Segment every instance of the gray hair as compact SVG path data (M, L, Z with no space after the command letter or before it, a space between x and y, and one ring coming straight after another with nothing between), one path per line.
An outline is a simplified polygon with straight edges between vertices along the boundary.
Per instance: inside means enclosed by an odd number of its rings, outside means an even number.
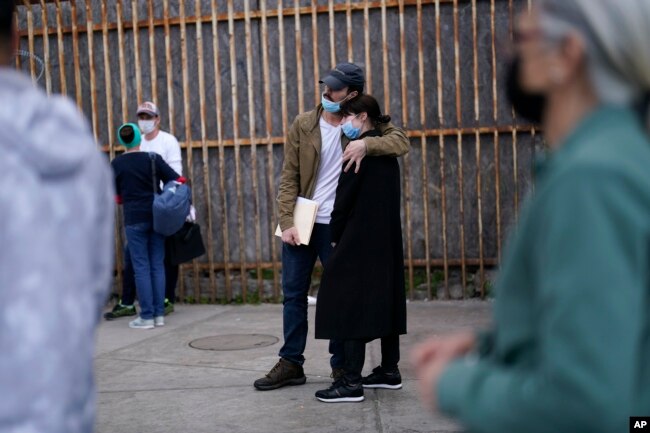
M638 106L642 103L648 103L647 99L650 92L650 0L538 0L536 4L541 15L541 25L546 34L553 38L564 36L572 31L578 31L585 41L590 74L597 94L602 102L628 106Z

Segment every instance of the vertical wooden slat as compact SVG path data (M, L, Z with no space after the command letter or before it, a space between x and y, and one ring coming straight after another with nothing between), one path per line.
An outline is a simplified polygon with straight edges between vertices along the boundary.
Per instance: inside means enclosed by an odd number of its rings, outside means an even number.
M64 49L64 44L62 28L62 13L61 4L60 0L55 0L56 15L57 33L58 53L59 69L60 89L60 93L67 96L67 86L65 72Z
M88 54L90 95L91 114L93 134L96 142L98 138L97 107L96 101L97 93L94 53L94 44L93 17L90 0L86 0L86 13L87 35Z
M171 34L169 18L169 0L163 0L163 19L165 48L166 70L167 92L168 110L169 130L172 135L175 135L175 120L174 115L175 111L173 85L173 73L172 64L173 62L171 48ZM179 278L181 289L183 285L183 278Z
M298 110L299 113L304 112L304 90L303 67L302 59L303 55L302 50L301 27L300 16L300 0L294 0L294 16L295 38L296 60L297 82Z
M390 112L390 90L389 75L388 52L388 43L387 39L388 35L387 27L386 6L386 0L381 0L381 18L382 40L383 77L384 97L384 108L385 112Z
M284 137L286 137L288 133L287 95L286 84L285 53L285 47L284 27L283 14L278 14L278 27L279 49L280 73L281 108L282 116L282 132ZM278 0L278 10L282 11L283 0ZM317 59L319 53L315 51L314 55Z
M273 127L271 107L270 73L268 53L269 49L266 1L261 1L261 8L262 64L263 72L265 125L267 149L267 187L268 191L267 206L268 220L270 229L268 233L273 273L273 298L277 303L279 296L279 283L278 279L279 269L277 258L277 241L274 235L275 220L275 190L274 185L275 171L273 143L272 141ZM316 94L318 94L318 88L316 76L318 70L314 68ZM314 51L314 58L317 59L317 51Z
M123 9L122 0L117 0L116 6L117 22L118 48L119 65L120 85L121 104L122 114L122 123L126 122L129 117L128 114L128 100L126 80L126 67L124 51L124 40L123 17Z
M334 9L333 0L328 0L328 6L329 28L330 55L331 68L334 68L337 63L335 41L335 30Z
M517 172L518 168L517 151L517 143L516 114L513 107L511 111L512 115L512 124L513 128L512 133L513 168L514 196L514 205L515 225L518 219L519 207L519 189ZM513 0L508 0L509 30L509 36L512 44L514 37L514 13Z
M250 148L252 175L252 189L254 210L253 214L255 222L255 242L258 295L260 301L263 297L263 286L261 262L261 239L260 214L259 210L260 206L257 155L256 129L255 98L253 86L254 82L254 75L252 55L251 27L250 6L250 0L245 0L244 4L245 10L245 31L246 57L246 64L248 80L247 86L249 115L249 134L251 142ZM299 94L303 95L303 88L299 88Z
M352 17L351 4L350 0L346 0L346 23L347 45L347 59L350 63L354 62L353 38L352 37Z
M29 58L30 72L32 80L35 81L36 77L35 64L34 57L34 34L33 11L32 4L24 0L23 1L27 8L27 24L28 36Z
M462 135L459 129L457 136L458 170L459 206L459 220L458 220L460 236L461 268L461 279L464 298L466 295L466 272L465 241L464 218L464 191L463 168L462 145ZM460 52L459 33L459 21L458 0L453 0L454 51L454 67L456 94L456 116L457 128L460 128L462 124L462 116L461 107L462 103L461 92Z
M282 123L282 132L284 137L286 137L288 132L287 94L286 83L285 43L283 14L279 13L278 18L279 56L280 66L280 80ZM283 11L283 0L278 0L278 11Z
M139 36L138 4L137 0L131 0L132 24L132 29L134 49L134 61L136 85L137 104L143 103L142 81L141 64L140 59Z
M152 100L155 104L159 104L158 98L157 79L156 51L155 46L155 32L154 21L153 0L147 0L148 12L149 47L150 67L151 95Z
M402 167L404 172L403 176L404 186L403 194L406 225L406 253L408 265L408 276L409 298L413 299L414 279L412 239L411 204L411 191L410 184L411 176L410 169L411 167L409 153L403 156L403 162ZM405 128L409 126L408 97L407 77L406 54L406 44L404 22L404 0L399 0L398 4L400 44L400 66L401 80L402 112L402 121Z
M483 242L482 198L481 167L481 138L477 127L475 131L476 178L477 214L479 253L479 280L478 285L482 299L485 295L484 247ZM478 36L477 9L476 0L472 0L473 44L473 71L474 93L474 105L475 121L477 125L480 120L479 87L478 86L479 81L478 54Z
M429 183L428 176L427 140L425 131L426 125L425 87L424 82L424 56L423 37L422 14L422 0L417 0L416 10L417 22L418 46L418 71L419 91L420 127L422 131L420 138L421 149L422 191L423 214L424 236L424 252L426 264L425 269L427 292L427 299L432 300L431 281L431 270L429 212L429 200L428 187Z
M101 2L101 14L102 26L104 71L107 119L107 126L109 159L112 160L116 157L116 144L114 140L114 131L115 127L113 119L113 102L112 93L111 70L110 54L108 34L108 23L106 2ZM122 282L123 276L123 265L124 261L121 234L121 221L116 210L116 222L114 230L115 234L114 238L115 242L117 280ZM60 23L57 11L57 26ZM59 36L59 42L61 48L61 36Z
M446 185L445 174L444 135L441 130L439 134L439 163L440 181L442 236L443 248L443 259L444 277L445 295L448 300L450 298L449 283L448 255L447 232L446 209ZM443 95L442 61L441 44L441 29L440 0L435 0L435 7L436 37L436 59L437 81L438 105L438 116L440 128L444 126Z
M369 18L369 0L365 0L364 5L363 13L364 21L364 42L365 60L366 68L365 72L366 82L366 92L373 95L372 88L372 70L371 59L370 36L369 29L370 25Z
M48 26L48 19L47 4L42 0L41 1L41 15L42 19L43 41L43 59L44 63L45 85L46 91L49 96L52 92L52 82L50 73L51 69L50 54Z
M15 54L14 59L15 66L17 70L21 70L22 66L21 56L20 55L16 55ZM14 28L18 30L20 29L18 15L18 11L17 8L14 12L13 18L14 22Z
M117 24L118 46L119 73L120 79L120 93L122 117L122 123L127 122L128 117L128 98L126 82L126 64L124 52L124 40L123 17L123 7L122 0L117 0L116 5L116 18ZM122 254L122 245L121 243L123 227L122 221L117 210L115 219L118 223L116 225L116 237L117 243L116 247L120 253L118 256L120 260L118 267L118 271L119 275L123 276L120 269L123 262ZM77 59L76 54L74 59Z
M192 123L191 119L190 108L189 70L187 51L187 32L186 19L185 0L179 0L180 39L183 95L186 153L186 157L188 172L188 177L192 182L194 178L193 170L194 168L193 159L192 132L191 127ZM194 302L201 302L201 287L199 279L199 271L197 261L193 260Z
M241 283L242 289L242 299L245 303L247 299L247 280L244 230L245 218L243 204L240 151L241 142L240 138L239 121L238 94L237 77L236 48L234 23L233 0L228 0L228 23L230 54L231 78L231 94L233 113L233 128L234 138L236 190L238 205L238 212L239 242Z
M501 218L500 195L500 168L499 145L499 132L495 129L493 135L494 158L495 174L495 197L496 215L497 237L497 256L501 258ZM498 119L497 73L496 41L495 10L495 0L491 0L490 4L491 38L492 72L492 85L493 107L493 121L496 126Z
M225 150L223 140L222 95L221 72L218 30L217 7L216 0L211 0L212 12L212 26L213 50L215 77L215 89L217 132L217 137L219 152L219 168L220 176L219 178L221 206L221 224L223 240L224 272L226 293L224 295L225 299L231 299L232 290L231 286L230 265L230 250L228 214L227 212L228 206L225 179Z
M114 128L113 119L113 102L112 93L111 70L108 24L106 1L101 3L102 34L103 50L104 72L104 80L106 100L107 128L109 150L109 154L111 161L115 156Z
M81 111L83 108L83 99L80 74L79 49L77 17L76 0L71 0L71 15L72 29L73 51L74 74L75 80L75 93L77 105Z
M207 238L208 242L207 255L209 266L209 272L210 298L211 302L215 302L216 298L216 283L214 269L213 236L211 196L209 164L209 155L207 143L206 120L206 93L202 24L201 20L197 20L196 27L197 58L198 68L199 94L199 101L201 136L202 164L203 171L204 191L203 197L206 206ZM201 16L201 0L195 0L195 16ZM197 200L196 194L193 189L193 199Z
M311 5L312 38L313 67L314 73L314 98L315 104L319 104L321 100L321 88L319 84L320 71L319 60L318 26L317 17L317 0L312 0Z

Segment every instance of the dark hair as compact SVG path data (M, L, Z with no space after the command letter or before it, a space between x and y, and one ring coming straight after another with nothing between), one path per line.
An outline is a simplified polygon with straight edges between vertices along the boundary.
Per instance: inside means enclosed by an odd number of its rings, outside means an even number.
M128 124L120 128L119 132L120 138L121 138L123 142L128 144L132 143L135 138L135 132L132 126Z
M362 86L364 85L358 86L360 85L352 85L348 86L348 94L349 94L355 91L360 95L363 94L364 87Z
M341 111L340 111L343 116L347 116L351 114L355 115L363 112L367 113L374 125L390 122L391 118L389 115L382 115L378 102L373 96L366 94L360 94L360 95L350 100L344 102L340 105Z
M14 8L15 10L14 0L0 0L0 42L5 42L11 40L13 31L14 21Z

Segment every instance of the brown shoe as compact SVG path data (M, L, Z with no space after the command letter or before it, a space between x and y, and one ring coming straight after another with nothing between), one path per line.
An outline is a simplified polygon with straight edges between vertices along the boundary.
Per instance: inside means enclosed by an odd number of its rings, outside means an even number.
M259 379L254 382L254 387L259 390L273 390L284 386L293 385L301 385L306 382L306 378L302 366L298 364L295 364L281 357L280 360L270 371L265 377Z

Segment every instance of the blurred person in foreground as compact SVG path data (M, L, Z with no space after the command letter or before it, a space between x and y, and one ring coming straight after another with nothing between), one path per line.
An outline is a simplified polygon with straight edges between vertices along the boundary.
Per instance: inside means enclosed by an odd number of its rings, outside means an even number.
M630 416L650 416L650 142L648 132L648 97L650 90L650 3L646 0L537 0L531 13L519 17L516 39L516 61L508 83L514 108L532 121L541 123L551 152L537 176L535 191L524 207L518 227L511 240L498 281L492 330L484 333L464 333L430 340L417 347L412 355L424 404L457 418L470 432L590 433L627 431Z
M1 1L0 6L0 144L1 149L0 168L3 175L3 185L0 189L0 339L0 432L80 433L93 431L95 408L93 365L96 326L109 291L113 267L113 221L114 211L112 177L108 161L99 151L86 121L71 102L60 96L49 96L35 86L29 78L10 67L18 39L13 19L14 1Z

